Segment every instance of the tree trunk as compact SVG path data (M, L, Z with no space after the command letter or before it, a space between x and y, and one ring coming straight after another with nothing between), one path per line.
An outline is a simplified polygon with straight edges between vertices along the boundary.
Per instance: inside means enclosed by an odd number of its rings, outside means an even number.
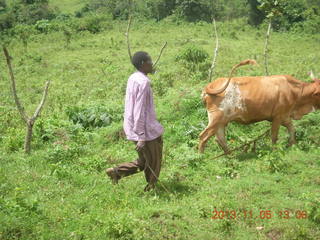
M24 146L24 150L26 154L29 154L30 153L31 145L32 136L33 128L34 123L33 123L30 121L28 121L27 125L26 134Z

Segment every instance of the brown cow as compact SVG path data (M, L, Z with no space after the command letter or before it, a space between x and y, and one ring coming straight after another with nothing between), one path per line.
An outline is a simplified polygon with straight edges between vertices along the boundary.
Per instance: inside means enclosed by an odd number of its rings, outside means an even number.
M207 110L208 116L208 126L200 133L199 151L203 152L206 143L211 136L216 135L217 141L226 154L229 152L225 137L225 128L230 121L235 121L244 124L248 124L265 120L272 122L271 131L272 143L276 143L280 125L287 127L289 134L289 145L295 144L295 132L292 119L301 119L303 115L307 114L320 108L320 80L313 78L313 83L308 83L300 81L289 75L260 76L250 77L232 77L232 74L237 67L249 64L257 64L254 60L249 59L242 62L232 68L229 78L219 78L207 85L203 91L202 98Z

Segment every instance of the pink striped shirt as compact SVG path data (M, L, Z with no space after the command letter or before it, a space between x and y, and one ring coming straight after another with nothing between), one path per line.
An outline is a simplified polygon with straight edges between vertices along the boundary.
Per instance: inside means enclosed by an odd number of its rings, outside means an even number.
M152 90L150 86L150 80L143 72L137 71L130 76L127 83L126 93L125 100L125 105L124 122L123 127L128 140L137 141L149 141L153 140L162 135L164 130L161 124L157 121L155 112L154 107Z

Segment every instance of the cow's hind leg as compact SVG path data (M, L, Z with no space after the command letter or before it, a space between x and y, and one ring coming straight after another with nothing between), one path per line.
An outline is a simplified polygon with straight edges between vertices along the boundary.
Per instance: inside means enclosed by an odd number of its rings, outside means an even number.
M222 113L220 112L208 112L208 116L209 120L208 126L200 133L199 137L200 139L198 148L200 153L203 153L205 146L210 137L211 137L216 134L216 133L218 129L218 125L222 118Z
M230 151L227 145L227 143L225 137L225 125L219 125L217 129L216 136L216 137L218 143L222 148L226 154L230 153Z
M274 144L277 142L278 138L278 136L280 125L283 122L279 119L274 119L272 122L271 133L271 137L273 145Z
M286 120L282 122L282 125L286 127L288 131L289 135L289 146L293 146L291 145L296 144L295 135L295 129L291 119L290 118L286 119Z

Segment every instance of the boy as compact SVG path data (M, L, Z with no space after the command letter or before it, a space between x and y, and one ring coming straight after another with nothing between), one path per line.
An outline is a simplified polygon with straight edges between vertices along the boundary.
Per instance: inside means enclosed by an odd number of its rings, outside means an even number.
M156 118L153 101L152 91L150 85L150 79L146 76L150 73L153 73L153 64L151 58L148 53L141 51L134 53L132 59L132 63L135 67L138 70L130 76L127 83L125 102L124 124L123 127L128 140L133 141L136 146L135 148L138 153L138 159L135 161L121 164L113 168L109 168L105 171L115 185L120 178L131 175L143 170L145 174L146 181L148 183L144 190L147 191L154 188L160 174L162 155L163 142L162 140L163 128Z

